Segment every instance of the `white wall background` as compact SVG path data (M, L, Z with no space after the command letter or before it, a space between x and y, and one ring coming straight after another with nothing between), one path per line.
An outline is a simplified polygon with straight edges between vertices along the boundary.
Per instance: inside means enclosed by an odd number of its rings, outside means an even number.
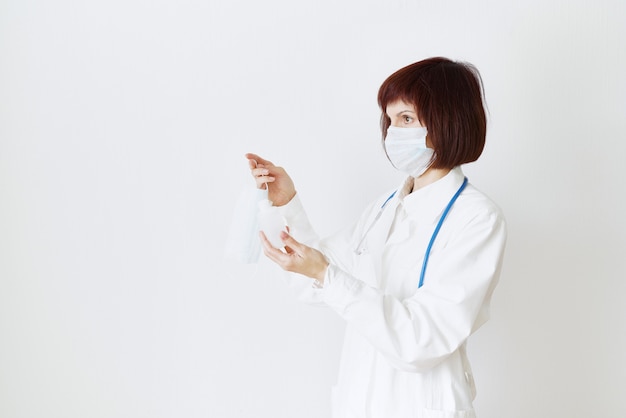
M388 74L407 64L436 54L473 62L482 71L490 113L488 145L480 161L465 168L473 183L497 201L507 214L510 235L502 279L493 302L493 320L476 334L470 346L479 392L475 407L482 418L625 417L626 367L625 183L621 168L626 150L626 3L620 0L433 1L403 0L273 0L81 1L1 0L0 5L0 417L153 417L328 417L328 391L335 377L344 324L331 312L293 302L271 265L231 265L221 257L234 202L241 189L250 185L243 152L255 151L285 166L294 178L312 219L321 233L329 233L356 216L366 203L400 181L379 150L377 88Z

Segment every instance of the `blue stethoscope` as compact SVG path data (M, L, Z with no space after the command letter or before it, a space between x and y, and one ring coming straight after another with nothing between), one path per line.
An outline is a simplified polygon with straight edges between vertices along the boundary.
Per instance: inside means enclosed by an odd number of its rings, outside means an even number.
M464 177L464 181L452 197L440 217L432 235L426 250L420 274L420 278L418 288L422 287L430 253L435 240L444 221L450 210L459 196L465 188L468 182L467 177ZM361 255L365 250L362 246L367 236L382 214L388 202L397 194L397 189L385 200L374 219L365 232L355 251L357 255Z

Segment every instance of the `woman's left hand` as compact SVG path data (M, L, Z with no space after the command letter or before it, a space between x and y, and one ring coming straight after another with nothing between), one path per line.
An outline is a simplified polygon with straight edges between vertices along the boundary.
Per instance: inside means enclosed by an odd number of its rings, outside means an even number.
M285 252L273 247L266 237L264 233L260 232L261 241L264 249L264 254L270 259L280 266L284 270L301 274L318 280L323 283L327 267L329 263L321 252L298 242L287 233L283 231L280 236L285 246Z

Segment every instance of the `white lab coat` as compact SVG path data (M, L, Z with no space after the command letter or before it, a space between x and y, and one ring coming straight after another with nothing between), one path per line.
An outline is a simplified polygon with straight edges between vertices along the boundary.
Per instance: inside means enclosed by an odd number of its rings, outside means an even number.
M499 208L469 183L449 213L432 248L423 287L418 289L419 276L426 248L439 218L450 199L461 185L465 176L458 166L442 179L407 195L411 182L410 178L387 204L380 218L367 235L364 254L357 255L355 249L389 194L384 195L369 207L352 227L321 241L315 236L298 196L281 209L294 238L321 250L330 262L322 289L315 288L311 280L298 275L289 279L290 284L304 301L329 306L347 322L346 333L337 383L332 392L333 418L473 418L474 381L466 353L467 338L488 320L490 299L499 277L506 237L505 221Z

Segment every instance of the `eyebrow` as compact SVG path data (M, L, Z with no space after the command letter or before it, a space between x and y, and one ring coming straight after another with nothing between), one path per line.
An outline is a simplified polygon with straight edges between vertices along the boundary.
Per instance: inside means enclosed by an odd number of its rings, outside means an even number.
M396 116L400 116L403 113L409 112L410 113L416 114L417 113L412 110L406 109L408 110L403 110L398 112L397 114L396 112Z

